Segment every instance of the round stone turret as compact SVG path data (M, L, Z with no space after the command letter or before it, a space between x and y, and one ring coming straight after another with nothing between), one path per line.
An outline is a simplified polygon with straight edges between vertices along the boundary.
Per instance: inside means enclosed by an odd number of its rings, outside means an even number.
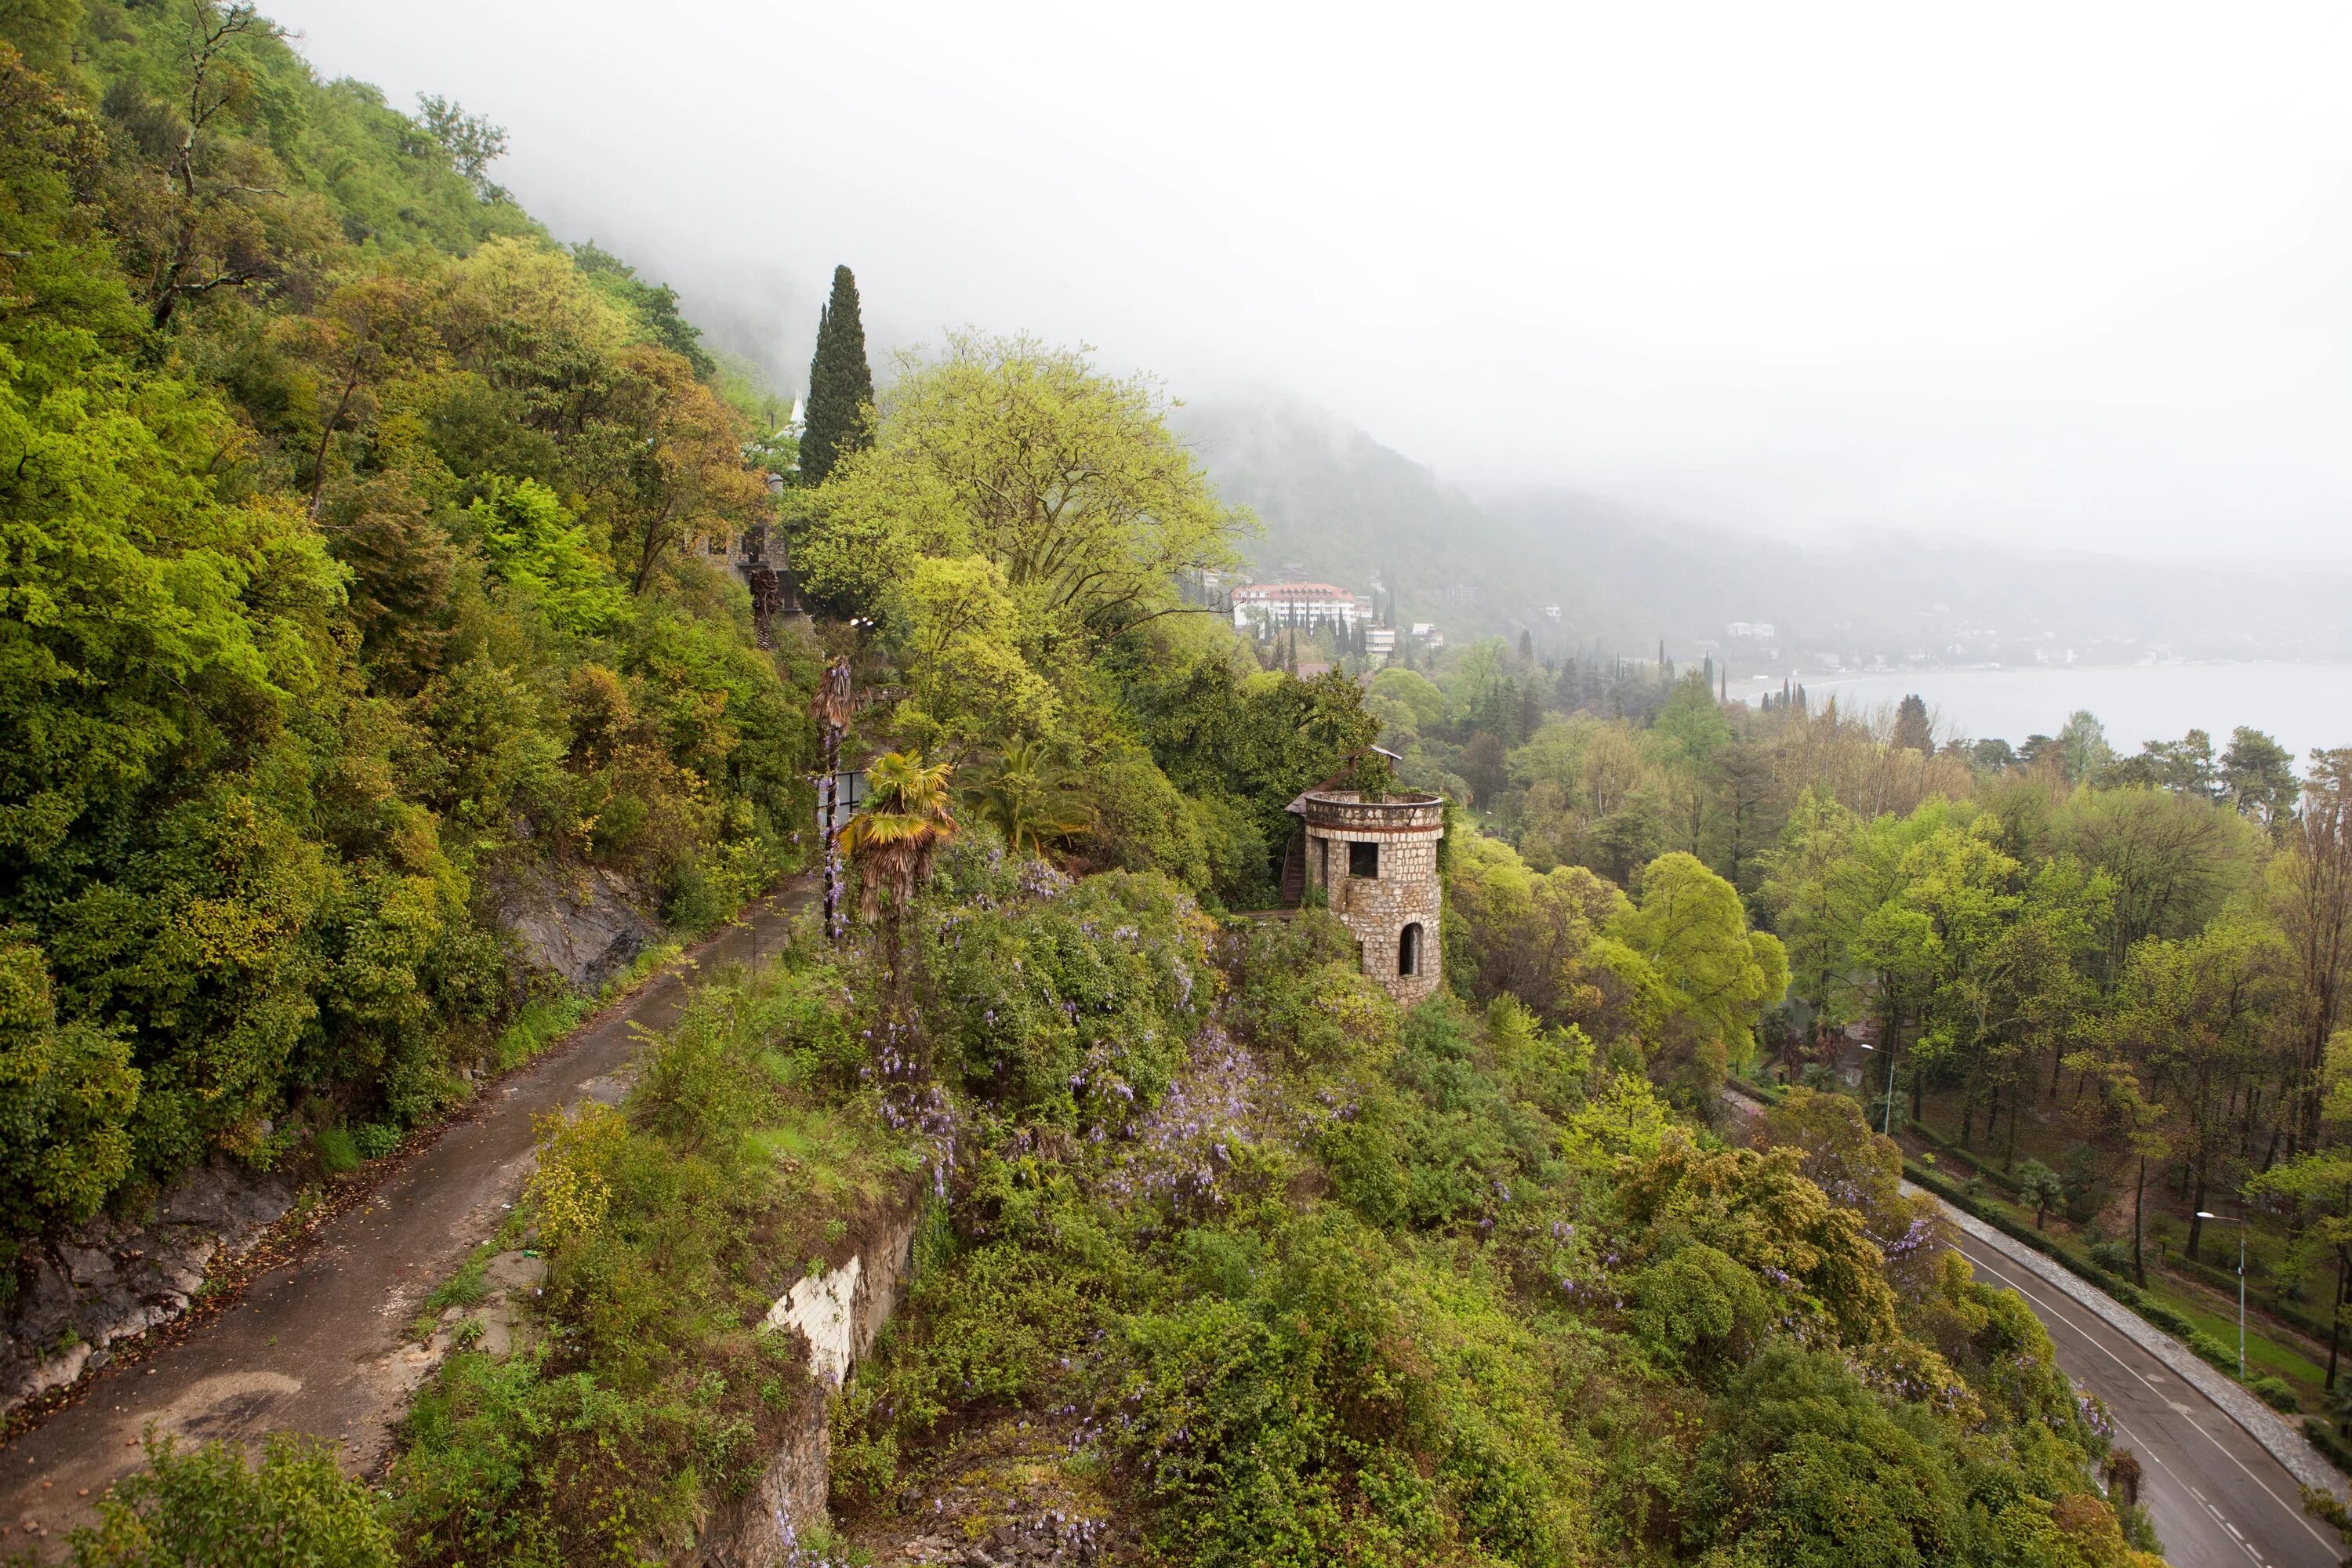
M1440 979L1438 845L1443 836L1443 804L1437 795L1395 792L1370 801L1357 792L1320 788L1304 793L1286 808L1304 823L1305 886L1321 890L1328 909L1356 935L1363 973L1381 982L1400 1005L1410 1006L1433 993Z

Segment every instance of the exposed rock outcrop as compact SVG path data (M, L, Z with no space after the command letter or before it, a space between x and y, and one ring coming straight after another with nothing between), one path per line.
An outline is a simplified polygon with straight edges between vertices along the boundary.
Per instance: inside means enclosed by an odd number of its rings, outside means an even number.
M593 990L621 972L661 934L659 923L632 902L630 884L611 871L587 868L534 865L504 874L498 889L499 921L513 935L529 963L559 975L575 988Z
M209 1267L242 1256L290 1205L293 1194L283 1180L217 1160L183 1176L142 1222L105 1219L67 1234L33 1258L5 1311L5 1342L0 1345L0 1414L74 1381L84 1370L107 1364L118 1342L180 1316L201 1287Z

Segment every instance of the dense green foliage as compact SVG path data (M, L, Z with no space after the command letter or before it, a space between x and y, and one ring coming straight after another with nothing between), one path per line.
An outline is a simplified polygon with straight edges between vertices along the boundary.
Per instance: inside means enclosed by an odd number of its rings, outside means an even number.
M1470 794L1496 840L1462 855L1447 955L1455 984L1482 998L1509 991L1562 1022L1635 1005L1612 971L1612 882L1639 889L1653 856L1705 863L1786 949L1787 1002L1763 1016L1755 1054L1730 1039L1729 1063L1815 1081L1854 1065L1864 1039L1874 1121L1918 1124L2004 1174L2032 1216L2083 1226L2143 1279L2162 1241L2195 1265L2207 1243L2204 1212L2233 1194L2255 1215L2254 1265L2290 1311L2327 1321L2352 1269L2352 1230L2346 1226L2352 1045L2342 1030L2352 955L2352 752L2316 751L2300 779L2283 747L2243 727L2221 746L2200 731L2121 754L2089 712L2019 746L1937 737L1921 703L1868 715L1777 700L1760 710L1718 702L1701 678L1648 679L1653 703L1623 718L1589 669L1543 666L1495 642L1468 648L1436 673L1382 670L1368 696L1410 780ZM1663 1075L1704 1094L1706 1071Z
M790 863L805 741L792 667L754 647L742 589L689 546L759 518L767 500L732 410L701 380L673 298L598 250L560 251L481 174L499 133L437 100L412 120L358 83L322 84L262 19L197 0L8 7L0 69L0 1265L29 1237L136 1194L213 1151L263 1163L301 1157L314 1131L414 1123L456 1098L529 989L499 925L501 900L544 872L614 871L649 908L686 926L711 921Z
M250 1468L236 1445L210 1442L185 1451L150 1432L145 1447L150 1468L117 1486L99 1505L99 1524L73 1533L69 1560L79 1568L183 1568L189 1564L251 1563L262 1568L310 1563L330 1568L392 1568L400 1559L378 1500L362 1483L343 1476L329 1444L287 1433L273 1434Z
M392 1474L393 1509L416 1561L617 1562L678 1548L749 1489L785 1415L811 1396L791 1337L760 1329L766 1305L900 1204L930 1198L912 1297L832 1406L834 1507L853 1539L918 1523L971 1445L1024 1433L1028 1466L1066 1475L1152 1552L1207 1563L1316 1562L2130 1564L2126 1523L2091 1487L2105 1418L2052 1369L2048 1340L2017 1298L1974 1283L1922 1209L1897 1193L1895 1154L1844 1098L1798 1095L1772 1113L1754 1148L1729 1147L1677 1117L1640 1071L1638 1045L1547 1025L1508 999L1478 1012L1446 995L1405 1015L1356 972L1346 932L1322 916L1219 930L1165 877L1112 872L1073 883L976 831L944 852L888 980L879 943L835 955L806 936L772 969L715 989L653 1054L626 1106L549 1123L525 1216L552 1270L505 1353L460 1350L419 1402Z
M875 673L897 700L860 724L866 737L955 764L971 809L1022 842L1041 844L1091 866L1161 870L1228 906L1270 902L1273 873L1295 825L1282 809L1297 793L1337 771L1377 732L1359 688L1340 677L1306 682L1258 670L1227 629L1181 594L1185 574L1228 564L1248 519L1218 500L1167 425L1165 402L1151 383L1105 378L1080 355L1030 341L953 335L933 359L910 361L880 401L871 445L843 456L821 487L793 492L793 558L808 599L826 612L873 626Z
M431 1299L451 1352L412 1411L382 1497L368 1502L312 1452L167 1454L107 1512L120 1563L188 1552L174 1533L229 1527L245 1561L627 1563L679 1556L749 1491L788 1426L830 1399L835 1503L855 1531L913 1518L973 1436L1015 1433L1161 1556L1203 1562L2127 1564L2146 1528L2092 1484L2105 1430L2018 1300L1975 1284L1850 1100L1799 1093L1738 1144L1714 1131L1725 1072L1787 1045L1791 984L1809 1025L1874 1012L1915 1060L1968 1073L2048 1044L2084 986L2163 1014L2204 976L2270 963L2257 896L2291 908L2317 858L2263 860L2285 817L2141 783L2102 792L2090 728L2007 783L1825 716L1759 731L1699 683L1554 669L1484 647L1439 673L1300 679L1260 664L1187 586L1233 566L1250 520L1211 490L1157 389L1029 340L954 335L876 399L847 268L827 309L784 528L803 587L870 703L840 710L877 794L845 846L866 879L863 931L716 984L645 1057L625 1102L548 1120L526 1198L497 1247L545 1259L544 1289L478 1317L490 1248ZM437 100L410 121L356 87L322 84L249 12L174 1L7 11L0 443L16 456L0 496L0 1219L11 1246L127 1198L209 1152L342 1167L455 1100L497 1030L533 1027L503 904L536 882L606 872L678 924L709 921L793 859L815 642L758 647L745 593L705 548L768 516L779 453L730 404L673 296L597 247L556 248L487 179L500 133ZM1445 992L1401 1013L1329 918L1218 922L1223 907L1266 902L1301 789L1386 772L1364 752L1384 724L1421 781L1486 807L1492 834L1456 817L1446 845ZM919 1279L880 1352L832 1391L767 1318L780 1297L928 1202ZM2207 855L2195 877L2148 868L2179 819Z
M1897 1160L1844 1099L1806 1100L1769 1129L1769 1151L1729 1148L1678 1121L1639 1069L1639 1047L1545 1024L1507 998L1480 1014L1444 995L1405 1016L1356 973L1346 932L1318 915L1223 935L1219 972L1163 892L1134 880L1024 897L1010 876L964 854L943 872L915 949L921 1011L900 1046L958 1113L946 1242L835 1415L835 1499L856 1530L887 1531L982 1433L1034 1422L1060 1463L1106 1480L1154 1550L1179 1560L1230 1563L1332 1562L2125 1563L2123 1526L2086 1479L2102 1419L2051 1369L2047 1339L2017 1299L1976 1284L1895 1184Z
M125 1480L100 1502L98 1525L73 1532L69 1560L79 1568L176 1568L194 1563L319 1564L340 1568L391 1568L400 1558L379 1501L362 1483L343 1476L329 1444L287 1433L273 1434L250 1468L238 1447L211 1442L185 1451L150 1432L145 1449L151 1468Z

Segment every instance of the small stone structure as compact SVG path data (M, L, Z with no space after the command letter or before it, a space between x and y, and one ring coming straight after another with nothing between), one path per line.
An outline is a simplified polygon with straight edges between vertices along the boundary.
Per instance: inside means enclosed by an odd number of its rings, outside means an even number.
M1382 984L1401 1005L1411 1006L1434 993L1440 980L1438 846L1443 835L1443 803L1433 795L1398 792L1370 800L1356 792L1319 786L1298 796L1287 808L1304 824L1305 886L1322 890L1327 907L1357 935L1363 972Z

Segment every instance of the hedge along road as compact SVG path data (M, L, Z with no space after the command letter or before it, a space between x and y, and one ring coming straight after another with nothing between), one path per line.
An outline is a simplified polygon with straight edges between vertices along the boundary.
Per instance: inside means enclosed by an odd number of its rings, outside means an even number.
M138 1363L100 1374L79 1397L0 1449L0 1555L30 1544L54 1556L109 1486L143 1462L139 1436L151 1420L164 1434L257 1445L268 1432L291 1428L334 1441L347 1470L371 1472L388 1456L394 1426L435 1360L407 1336L424 1298L498 1230L532 1166L534 1118L553 1109L618 1097L643 1031L674 1025L695 990L728 967L777 950L813 890L805 875L754 905L744 916L530 1066L494 1087L486 1104L420 1151L362 1202L322 1225L292 1260L254 1279L236 1305Z

